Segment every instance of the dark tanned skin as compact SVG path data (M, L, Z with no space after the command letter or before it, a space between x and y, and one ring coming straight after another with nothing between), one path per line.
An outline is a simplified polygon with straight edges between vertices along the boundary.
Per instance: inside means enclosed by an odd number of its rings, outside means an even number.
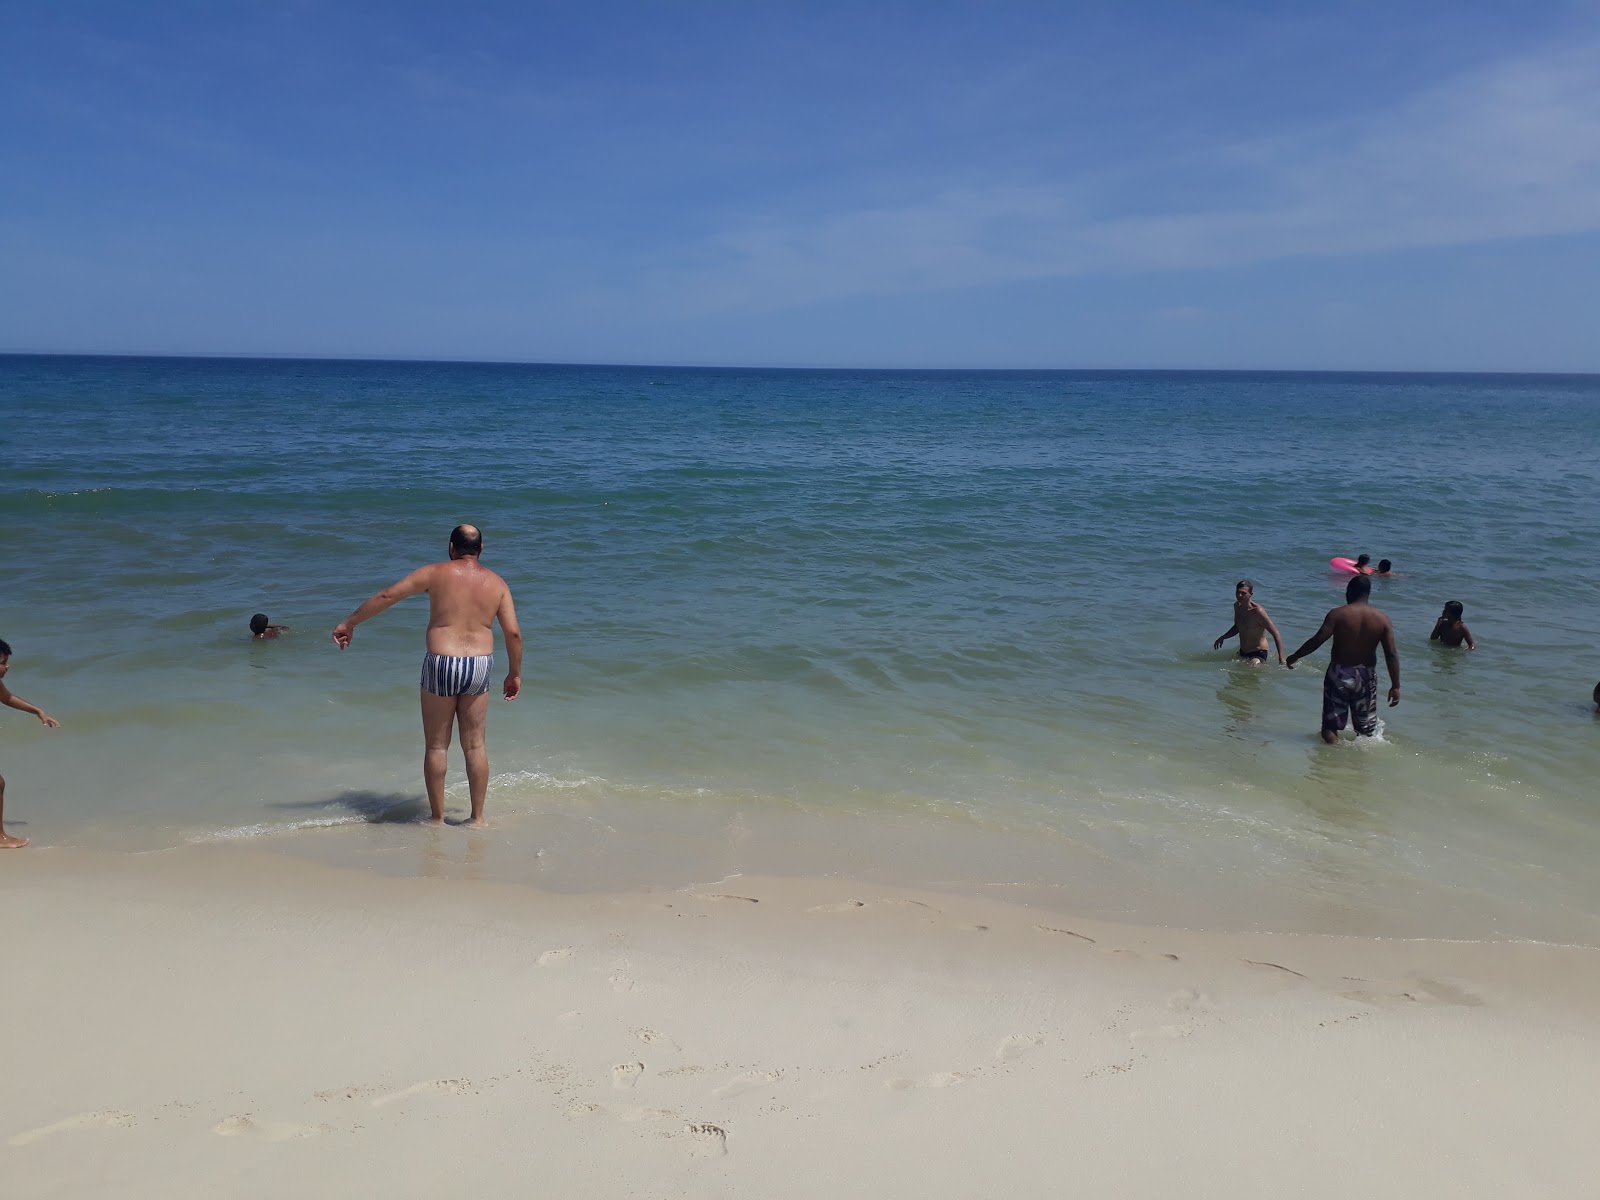
M42 710L11 692L0 681L0 704L36 716L47 728L58 728L60 723ZM0 775L0 849L20 849L28 844L27 839L6 835L3 821L4 807L5 779ZM9 670L9 655L0 655L0 680L4 679Z
M1391 619L1363 598L1329 611L1318 631L1288 658L1286 665L1290 668L1332 638L1331 662L1336 665L1376 667L1377 648L1382 647L1391 685L1388 692L1388 705L1394 708L1400 701L1399 659ZM1325 730L1320 734L1325 742L1332 744L1338 741L1337 732Z
M1436 640L1448 647L1456 648L1465 643L1469 650L1476 650L1476 644L1469 630L1460 617L1454 617L1447 613L1439 617L1430 636L1430 640Z

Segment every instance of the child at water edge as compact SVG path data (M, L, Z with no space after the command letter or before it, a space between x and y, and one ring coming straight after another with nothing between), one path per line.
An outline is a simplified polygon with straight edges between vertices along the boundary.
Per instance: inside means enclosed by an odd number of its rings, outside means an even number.
M250 619L249 626L254 640L262 640L275 639L283 633L290 632L287 626L270 624L267 615L263 613L256 613Z
M12 651L7 643L0 641L0 704L34 715L48 728L59 728L59 722L37 707L10 692L2 682L9 671L9 661ZM5 785L4 777L0 776L0 849L22 848L28 844L27 839L6 835L3 822Z
M1461 646L1464 642L1469 650L1476 650L1475 641L1463 621L1464 606L1458 601L1450 601L1445 604L1442 612L1430 636L1430 641L1439 641L1444 645L1452 648Z

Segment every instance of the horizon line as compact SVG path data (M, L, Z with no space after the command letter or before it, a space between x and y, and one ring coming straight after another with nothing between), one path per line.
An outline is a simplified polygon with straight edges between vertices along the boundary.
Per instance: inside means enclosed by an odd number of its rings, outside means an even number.
M1544 376L1562 378L1598 378L1600 371L1433 368L1294 367L1260 367L1014 366L856 366L801 364L604 362L520 359L350 355L320 355L249 352L169 353L148 352L0 350L0 358L93 358L149 360L336 363L530 367L584 369L918 373L1003 373L1249 374L1499 376Z

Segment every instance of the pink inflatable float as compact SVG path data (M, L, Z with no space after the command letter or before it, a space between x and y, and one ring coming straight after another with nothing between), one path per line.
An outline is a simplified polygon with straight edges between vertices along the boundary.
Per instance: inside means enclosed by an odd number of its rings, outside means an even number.
M1357 566L1354 560L1344 557L1334 557L1329 560L1329 566L1334 572L1353 575L1357 573Z

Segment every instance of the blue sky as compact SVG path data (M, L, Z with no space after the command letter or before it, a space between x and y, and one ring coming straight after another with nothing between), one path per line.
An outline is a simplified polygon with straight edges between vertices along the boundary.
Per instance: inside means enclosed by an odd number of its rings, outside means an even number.
M0 62L0 350L426 357L545 361L866 366L1229 367L1600 371L1600 0L1577 3L938 3L481 3L9 3Z

